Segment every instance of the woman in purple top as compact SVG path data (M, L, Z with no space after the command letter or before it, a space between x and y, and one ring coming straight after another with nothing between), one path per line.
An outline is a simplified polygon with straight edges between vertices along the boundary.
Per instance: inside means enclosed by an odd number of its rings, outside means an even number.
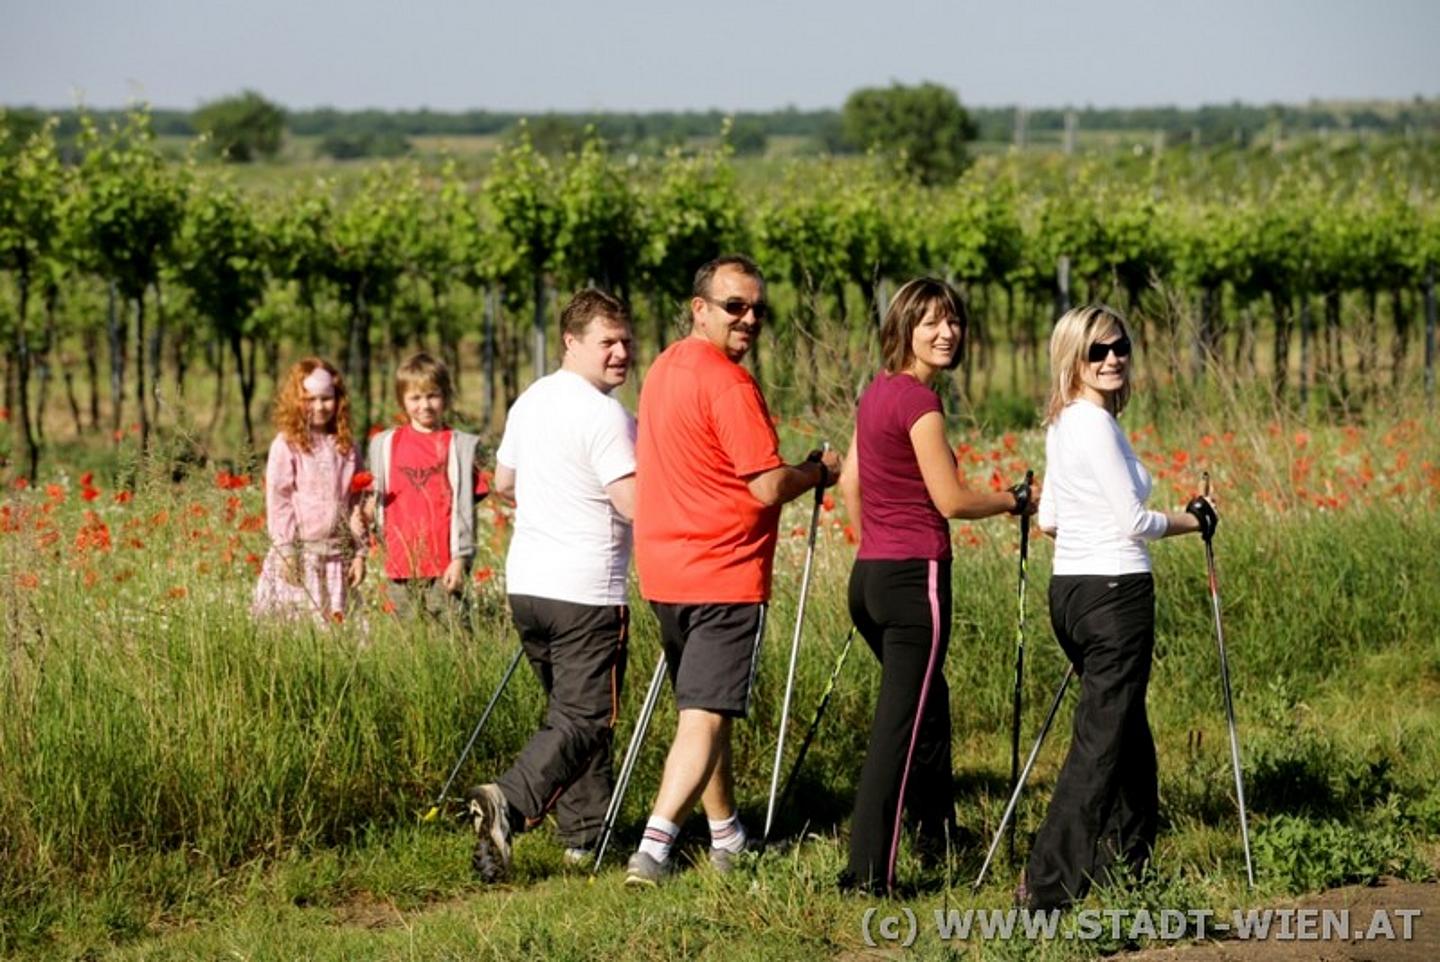
M917 845L922 852L943 853L946 835L953 828L948 691L942 669L949 641L951 598L951 554L948 518L978 519L1016 511L1021 501L1014 492L976 492L963 485L945 431L941 402L932 385L939 373L954 367L962 357L966 320L963 304L950 285L930 277L905 283L890 304L880 332L884 366L859 399L855 428L839 482L850 520L859 527L860 544L849 585L850 616L883 667L881 686L853 812L849 861L841 886L883 893L893 889L903 818L907 806L918 831ZM1039 501L1032 488L1029 504Z

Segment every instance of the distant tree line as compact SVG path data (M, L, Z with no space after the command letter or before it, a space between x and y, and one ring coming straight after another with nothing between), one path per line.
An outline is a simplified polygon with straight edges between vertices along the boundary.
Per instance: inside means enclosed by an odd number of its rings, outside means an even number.
M283 111L285 129L292 135L320 138L323 152L339 157L400 154L412 137L511 134L522 118L528 119L530 137L538 150L558 154L575 149L591 127L612 149L657 153L693 139L717 137L727 117L732 118L730 145L739 154L763 152L770 137L801 138L815 150L833 153L864 152L870 145L848 135L842 109L803 110L792 106L770 111L553 112L397 110L341 110L330 108ZM1027 135L1044 141L1062 133L1070 116L1078 130L1163 135L1168 142L1245 143L1264 135L1329 131L1404 136L1440 134L1440 98L1415 98L1409 101L1324 102L1299 105L1235 103L1188 108L1168 106L1136 108L1058 107L966 107L979 142L1006 143L1015 140L1018 118ZM81 133L80 111L49 111L13 106L0 111L0 123L10 130L12 144L37 131L47 116L59 118L55 136L62 145ZM192 137L202 133L206 110L251 96L249 92L192 110L156 109L149 113L156 135ZM89 117L100 125L125 122L126 110L89 110Z

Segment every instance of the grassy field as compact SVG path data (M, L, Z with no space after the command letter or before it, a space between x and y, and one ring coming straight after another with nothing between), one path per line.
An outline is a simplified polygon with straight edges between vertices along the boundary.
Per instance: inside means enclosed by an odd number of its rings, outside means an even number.
M637 772L615 856L597 879L565 867L548 829L521 839L513 885L488 891L469 876L470 836L459 821L419 822L516 644L504 614L502 575L507 512L485 504L470 633L398 623L386 613L372 572L361 607L340 625L256 623L247 613L256 567L266 548L259 478L202 472L176 483L164 457L140 459L126 441L89 475L53 459L39 486L0 493L0 954L29 958L818 958L868 951L861 920L872 904L834 891L879 671L863 647L851 656L780 833L788 842L725 879L697 867L655 893L624 892L619 871L652 797L674 715L666 694ZM1179 505L1212 471L1223 508L1217 555L1246 771L1258 889L1246 893L1203 555L1193 538L1155 546L1159 639L1149 705L1161 763L1162 830L1153 877L1092 896L1091 906L1217 907L1264 904L1382 875L1433 878L1439 829L1440 557L1440 430L1415 401L1332 426L1245 413L1228 397L1138 407L1125 422L1158 483L1154 504ZM901 905L927 915L937 907L1008 906L1016 868L1003 864L977 895L969 887L1004 803L1015 620L1015 525L1000 520L955 526L955 628L949 661L960 833L944 870L924 872L906 851ZM802 503L783 516L772 619L754 711L736 731L740 801L752 828L762 820L809 511ZM796 697L794 737L809 718L848 629L842 598L852 550L840 509L825 509ZM1025 739L1031 738L1064 666L1043 614L1050 548L1043 538L1032 549ZM487 730L465 778L480 781L505 765L541 715L540 687L522 671ZM1042 456L1039 432L953 437L971 484L1007 484ZM658 651L652 618L638 607L619 740L626 740ZM1021 853L1038 824L1068 739L1067 704L1020 811ZM1119 946L1061 940L969 943L983 957L1074 958ZM836 418L781 424L787 453L799 454L818 436L844 437L849 426ZM924 958L955 950L924 930L915 950ZM706 837L698 815L686 835L698 847Z

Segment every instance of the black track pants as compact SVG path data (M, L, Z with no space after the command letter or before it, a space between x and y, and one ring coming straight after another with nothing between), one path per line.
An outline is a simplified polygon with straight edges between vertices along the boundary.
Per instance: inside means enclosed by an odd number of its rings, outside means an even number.
M586 848L597 839L613 787L611 744L626 662L629 616L627 606L593 606L512 594L509 603L528 659L548 696L547 711L541 728L530 738L509 770L497 782L510 805L525 817L525 828L535 827L553 808L563 844Z
M1145 705L1154 641L1154 590L1152 576L1146 573L1117 576L1053 576L1049 591L1051 620L1056 636L1080 677L1081 693L1075 714L1072 744L1028 862L1027 881L1031 904L1036 909L1061 906L1084 897L1092 881L1104 881L1117 858L1137 872L1149 858L1158 825L1158 790L1156 756Z
M852 817L848 873L856 885L873 890L893 889L904 812L909 811L926 842L940 840L953 822L949 698L943 668L949 640L951 599L950 562L857 560L848 586L851 618L882 666L881 685Z

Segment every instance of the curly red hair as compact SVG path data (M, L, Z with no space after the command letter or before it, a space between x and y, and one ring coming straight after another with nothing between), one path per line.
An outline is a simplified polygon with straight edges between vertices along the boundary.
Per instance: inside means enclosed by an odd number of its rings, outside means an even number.
M320 358L308 357L296 363L285 376L274 408L274 422L277 429L287 442L299 450L307 452L311 450L310 430L304 406L305 392L302 381L318 368L322 368L331 374L335 381L336 410L330 433L335 435L337 447L342 454L348 454L354 447L350 416L350 404L344 378L334 366Z

